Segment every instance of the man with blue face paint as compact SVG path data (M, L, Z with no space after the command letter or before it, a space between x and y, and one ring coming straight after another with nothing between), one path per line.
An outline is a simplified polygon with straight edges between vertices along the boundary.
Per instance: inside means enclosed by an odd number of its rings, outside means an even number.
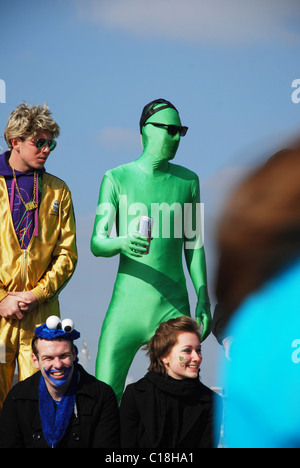
M57 316L50 316L46 323L36 328L32 344L33 354L32 358L34 367L40 371L24 381L18 383L11 391L6 398L0 418L0 448L96 448L119 447L119 422L117 401L113 391L109 386L90 375L78 364L77 349L72 342L80 337L80 333L74 329L72 321L68 319L61 321Z
M72 341L80 337L80 333L74 330L67 333L60 327L53 329L47 327L47 323L36 328L35 335L32 346L33 350L33 366L41 371L42 377L40 380L43 384L54 401L60 401L72 380L74 372L77 374L76 351ZM59 318L56 322L60 323Z

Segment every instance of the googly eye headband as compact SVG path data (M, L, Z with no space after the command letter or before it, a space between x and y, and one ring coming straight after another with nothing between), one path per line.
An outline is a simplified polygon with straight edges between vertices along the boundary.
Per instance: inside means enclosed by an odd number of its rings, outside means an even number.
M72 341L77 339L80 337L80 333L74 329L74 324L73 320L69 319L65 319L61 321L59 317L53 315L48 318L45 324L35 328L35 337L49 340L53 340L57 338L62 338L66 340Z

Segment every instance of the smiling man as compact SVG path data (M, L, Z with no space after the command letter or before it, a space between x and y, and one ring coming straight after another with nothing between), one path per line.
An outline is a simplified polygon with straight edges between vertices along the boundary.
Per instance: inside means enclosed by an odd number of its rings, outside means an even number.
M46 323L36 328L34 337L32 341L32 358L34 367L40 371L14 386L6 398L0 418L0 448L114 448L119 446L119 418L117 401L113 390L106 384L89 375L77 361L77 349L73 343L81 334L72 327L65 326L66 319L61 322L56 316L51 316Z
M31 360L31 343L35 326L44 322L51 315L59 315L58 295L73 274L77 260L77 254L75 232L75 221L70 191L65 183L60 179L47 173L44 166L56 146L56 139L60 132L59 126L52 117L48 106L30 106L21 103L10 115L4 133L9 150L0 155L0 216L1 220L0 241L0 342L4 343L5 355L0 362L0 410L11 385L17 359L18 363L19 381L27 378L36 371Z

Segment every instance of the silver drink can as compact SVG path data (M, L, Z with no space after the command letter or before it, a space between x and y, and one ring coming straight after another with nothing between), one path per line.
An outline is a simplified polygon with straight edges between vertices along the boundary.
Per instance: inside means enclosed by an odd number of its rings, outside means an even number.
M148 217L146 216L142 216L139 221L138 232L139 233L145 237L146 237L148 242L149 242L149 246L147 248L146 246L146 251L142 253L141 254L145 255L149 253L151 239L153 227L153 218Z

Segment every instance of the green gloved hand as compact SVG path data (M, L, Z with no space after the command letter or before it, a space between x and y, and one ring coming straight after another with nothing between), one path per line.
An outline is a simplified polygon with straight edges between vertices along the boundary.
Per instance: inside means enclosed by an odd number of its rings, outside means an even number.
M202 328L201 333L201 340L202 342L208 337L211 332L212 326L212 319L210 307L210 303L206 287L202 286L199 291L197 304L196 311L196 321L199 327Z

